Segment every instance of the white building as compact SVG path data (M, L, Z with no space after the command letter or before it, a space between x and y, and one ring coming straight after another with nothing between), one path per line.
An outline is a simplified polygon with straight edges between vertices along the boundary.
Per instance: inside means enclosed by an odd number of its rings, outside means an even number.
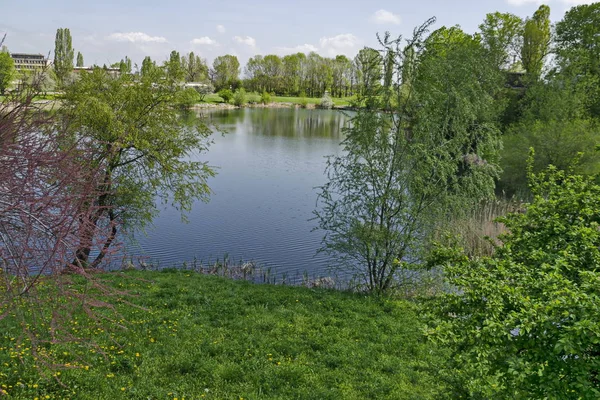
M11 53L11 57L14 61L15 67L17 71L22 71L40 69L46 68L51 62L42 54Z

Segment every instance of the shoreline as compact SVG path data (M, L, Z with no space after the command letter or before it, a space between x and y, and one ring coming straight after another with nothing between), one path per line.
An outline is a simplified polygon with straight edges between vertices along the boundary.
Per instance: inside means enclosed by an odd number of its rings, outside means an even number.
M247 104L243 106L237 106L227 103L197 103L190 107L191 110L217 109L222 110L227 110L247 108L268 108L277 109L286 108L320 109L314 104L310 103L303 107L300 104L288 102L272 102L267 104L258 103L252 104ZM346 106L335 106L330 110L347 110L349 111L356 110L354 107Z

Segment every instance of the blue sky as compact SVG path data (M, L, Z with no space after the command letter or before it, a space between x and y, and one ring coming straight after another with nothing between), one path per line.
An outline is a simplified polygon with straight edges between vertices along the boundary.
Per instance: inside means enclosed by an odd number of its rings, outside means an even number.
M57 27L70 28L75 49L82 52L86 64L108 64L118 61L126 55L139 64L146 54L159 61L166 59L171 50L176 49L182 54L192 51L211 62L217 55L236 54L243 66L249 57L259 54L287 54L299 51L315 51L325 56L343 54L353 57L362 46L377 46L376 33L389 31L394 35L410 35L413 28L432 16L438 17L435 27L459 25L469 33L475 32L487 13L496 11L513 13L522 17L530 16L540 4L545 3L551 7L553 21L558 21L571 6L594 2L583 0L455 0L451 1L437 0L406 1L402 0L304 0L300 1L284 0L194 0L106 0L100 1L76 0L22 0L6 2L0 9L0 35L7 33L6 44L11 52L51 53L54 48L54 38Z

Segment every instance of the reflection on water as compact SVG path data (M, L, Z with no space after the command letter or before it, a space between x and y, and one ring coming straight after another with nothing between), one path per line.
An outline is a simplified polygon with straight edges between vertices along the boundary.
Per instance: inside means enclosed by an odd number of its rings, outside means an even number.
M228 133L212 135L214 142L202 160L216 167L218 175L208 182L214 193L208 204L197 202L189 216L189 224L182 223L178 212L170 207L163 210L146 237L138 235L138 245L129 247L129 253L148 256L153 263L171 267L195 259L208 263L228 255L231 260L254 261L278 274L300 279L305 271L311 276L323 275L329 262L324 254L315 255L320 245L322 232L310 232L316 224L310 220L315 205L316 195L315 187L324 183L325 156L339 153L343 127L350 117L338 111L291 109L243 109L239 110L219 110L206 113L205 117ZM187 115L188 122L193 123L194 116Z

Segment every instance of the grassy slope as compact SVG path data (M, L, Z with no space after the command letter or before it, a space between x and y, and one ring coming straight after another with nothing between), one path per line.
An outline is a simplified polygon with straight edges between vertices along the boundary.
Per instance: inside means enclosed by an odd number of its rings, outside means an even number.
M322 98L313 98L291 97L274 96L271 98L271 102L276 103L283 103L302 104L305 99L308 104L320 104ZM354 98L352 97L345 98L332 98L335 106L349 106ZM205 103L214 103L218 104L223 102L222 98L216 94L210 94L205 97L204 100ZM249 93L247 95L247 101L260 102L260 95Z
M19 330L0 321L0 383L12 398L19 398L136 399L364 399L434 399L439 386L433 373L442 354L422 341L415 305L406 302L376 299L355 294L296 287L260 285L185 272L128 272L125 279L115 274L109 277L115 285L137 294L133 302L146 307L147 311L122 304L120 310L128 322L129 330L117 332L117 339L123 346L116 346L96 329L93 335L109 356L105 358L85 347L59 345L48 350L66 362L74 355L81 357L74 368L61 371L59 376L66 388L51 378L41 378L31 367L27 355L22 365L16 354L29 354L16 347L14 338ZM84 333L87 325L82 318L70 328Z

